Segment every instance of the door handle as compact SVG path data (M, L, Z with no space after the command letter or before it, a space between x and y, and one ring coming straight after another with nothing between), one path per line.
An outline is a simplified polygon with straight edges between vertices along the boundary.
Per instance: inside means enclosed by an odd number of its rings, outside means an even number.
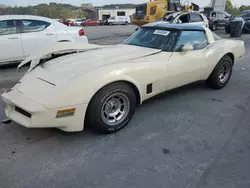
M18 39L18 37L9 37L11 38L7 38L10 39Z
M47 33L44 35L55 35L52 33Z

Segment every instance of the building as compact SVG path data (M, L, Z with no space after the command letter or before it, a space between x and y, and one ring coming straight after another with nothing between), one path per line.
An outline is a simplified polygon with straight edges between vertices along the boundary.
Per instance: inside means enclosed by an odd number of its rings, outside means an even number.
M130 16L134 14L136 10L135 8L122 8L122 9L118 7L116 9L110 8L102 8L98 9L98 19L101 20L105 20L109 18L109 17L116 16Z
M213 10L218 11L225 12L226 0L211 0L211 6L215 9Z
M6 8L6 6L2 4L0 4L0 8Z

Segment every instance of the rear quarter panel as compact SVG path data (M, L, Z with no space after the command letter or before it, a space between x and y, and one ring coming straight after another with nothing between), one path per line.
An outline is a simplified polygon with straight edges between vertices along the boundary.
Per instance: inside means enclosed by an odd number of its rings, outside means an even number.
M211 61L208 65L206 73L206 77L210 75L213 70L218 63L224 56L228 54L232 54L234 58L234 63L235 63L244 55L245 51L244 42L239 40L235 40L221 39L222 40L214 41L211 45L210 43L209 47L213 56L213 61ZM205 77L204 79L206 79Z

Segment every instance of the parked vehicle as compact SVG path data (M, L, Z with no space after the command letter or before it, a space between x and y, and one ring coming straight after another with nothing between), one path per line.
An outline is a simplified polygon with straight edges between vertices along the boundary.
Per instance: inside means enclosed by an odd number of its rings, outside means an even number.
M85 34L83 29L74 27L69 27L55 20L47 18L35 16L23 15L8 15L4 16L0 16L0 64L12 63L23 60L28 56L46 47L58 42L63 42L67 41L88 43L88 40Z
M245 14L250 13L250 10L244 10L240 13L241 15Z
M242 33L250 33L250 13L244 13L246 14L242 14L238 17L241 17L244 21L245 22L242 30ZM227 34L231 33L231 23L234 22L234 21L236 17L231 17L225 26L225 30Z
M107 24L110 25L126 25L131 23L130 17L128 16L112 16L114 17L110 17L107 21Z
M108 25L108 20L107 19L106 20L102 20L98 21L100 22L100 25Z
M164 21L173 24L177 24L175 23L182 24L188 24L197 25L205 27L208 27L208 21L206 17L206 16L201 13L193 11L181 11L179 12L175 12L166 16L165 15Z
M100 24L99 20L95 19L89 19L81 23L82 26L96 26L100 25Z
M213 33L210 29L195 25L189 25L160 23L151 23L140 28L121 44L109 46L85 45L60 43L28 58L17 67L19 68L32 61L29 69L21 80L11 89L2 95L5 106L5 111L8 118L26 127L33 128L48 128L55 127L68 132L82 131L87 125L95 131L102 133L114 133L124 128L129 123L133 116L137 105L141 104L146 100L166 91L201 80L205 80L208 86L215 89L224 88L230 80L234 65L245 52L244 41L236 40L222 39Z
M164 14L169 11L186 11L190 10L195 11L199 11L199 6L196 4L191 2L191 6L190 7L189 1L185 1L183 5L181 4L181 0L155 0L153 1L151 0L146 3L140 4L136 6L136 10L134 15L131 16L132 24L135 25L139 26L159 20L164 17Z
M64 20L62 20L62 22L64 25L71 26L75 26L75 24L74 20L68 19Z
M224 28L230 17L227 13L223 12L215 11L208 11L206 12L202 12L207 18L209 22L209 28L213 31L218 30L220 26Z
M74 25L77 26L81 26L81 24L85 21L87 20L81 19L77 19L74 21Z

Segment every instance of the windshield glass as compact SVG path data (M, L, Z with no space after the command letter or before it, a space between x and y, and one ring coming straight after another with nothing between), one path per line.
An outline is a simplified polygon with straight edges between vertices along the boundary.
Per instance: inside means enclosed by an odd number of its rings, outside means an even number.
M242 15L240 16L245 20L250 18L250 13L247 13Z
M172 51L176 40L177 39L178 31L163 30L163 29L152 28L148 27L150 28L141 28L137 30L134 34L125 41L124 40L123 44L138 46L146 47L150 48L159 49L166 51Z

